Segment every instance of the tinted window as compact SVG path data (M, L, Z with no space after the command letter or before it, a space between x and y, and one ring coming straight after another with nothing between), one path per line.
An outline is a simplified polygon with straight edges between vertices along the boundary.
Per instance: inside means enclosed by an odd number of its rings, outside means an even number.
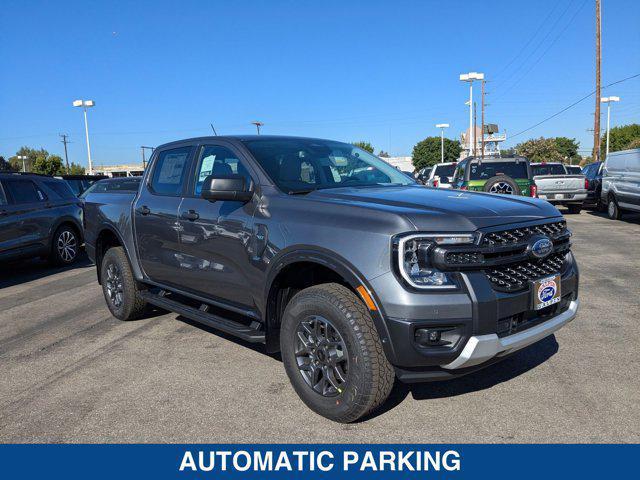
M73 192L76 196L80 195L84 190L84 187L82 181L78 179L68 179L66 180L65 180Z
M60 181L43 181L44 185L55 193L56 197L64 199L75 198L75 194L74 193L66 182Z
M150 185L154 193L176 196L181 194L183 185L188 167L188 158L192 147L183 147L178 149L167 150L159 153L154 165Z
M273 181L283 191L289 193L303 192L316 189L384 185L404 185L415 184L413 180L378 158L359 148L352 145L332 141L300 138L290 138L274 139L245 140L245 144Z
M19 204L30 203L44 201L46 196L39 190L33 181L24 179L26 180L9 180L5 183L5 187L9 196L10 196L14 204Z
M245 177L245 185L249 186L251 182L251 178L247 170L231 150L222 146L205 146L202 150L196 171L195 186L195 195L199 196L201 192L204 181L210 175L222 176L227 175L239 174Z
M469 177L470 180L485 180L498 175L505 175L517 179L528 178L527 169L527 165L524 161L518 162L492 162L482 162L482 164L475 163L471 165Z
M569 166L571 165L564 167L566 168L568 173L573 175L580 174L582 173L582 169L578 166Z
M551 175L565 175L566 173L565 167L563 165L555 164L549 164L545 165L531 165L532 173L534 176Z
M447 177L452 177L455 171L456 165L436 165L434 175L438 175L441 179Z

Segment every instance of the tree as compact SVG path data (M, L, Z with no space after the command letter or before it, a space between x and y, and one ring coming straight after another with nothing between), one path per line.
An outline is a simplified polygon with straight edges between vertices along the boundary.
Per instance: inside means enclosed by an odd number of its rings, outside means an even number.
M60 175L64 173L63 162L62 158L57 155L47 155L46 156L42 155L39 155L33 165L33 172L42 174L51 175Z
M574 139L576 138L571 139L564 137L556 137L552 140L554 140L557 149L561 156L565 159L572 165L576 160L579 162L581 158L579 154L578 155L579 142Z
M610 151L613 152L633 148L629 146L635 140L640 140L640 124L631 124L629 125L619 126L611 128L610 133L610 140L611 144ZM603 153L603 159L606 154L606 131L602 138L601 143L602 145L601 150Z
M526 157L532 162L564 162L564 157L560 152L554 138L539 137L541 138L528 140L519 144L515 147L517 154Z
M353 145L373 154L374 152L374 148L371 144L371 143L363 141L359 141L355 142L352 142L352 146Z
M412 159L413 166L418 170L441 162L441 137L428 137L416 144L413 148ZM458 161L462 148L459 141L446 138L444 140L444 161L449 162Z
M383 150L380 150L379 154L378 152L378 157L383 158L390 158L390 157L389 153Z
M85 167L82 166L73 162L71 162L68 173L72 175L84 175L86 171Z
M640 148L640 138L637 138L633 140L627 145L626 149L636 149Z
M9 162L11 163L13 169L17 171L22 171L24 167L24 170L28 172L33 170L33 166L38 157L45 157L49 155L47 151L42 148L39 150L24 146L17 151L15 155L9 158ZM23 160L17 157L27 157Z
M511 148L505 149L501 149L500 152L501 157L512 157L517 154L516 153L515 149L512 147Z
M0 156L0 171L15 171L13 167L10 162L6 160L3 156Z

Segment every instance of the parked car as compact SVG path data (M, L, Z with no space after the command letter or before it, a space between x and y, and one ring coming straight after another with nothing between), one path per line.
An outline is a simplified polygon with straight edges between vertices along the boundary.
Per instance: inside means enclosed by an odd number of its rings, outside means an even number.
M424 188L378 158L353 145L327 140L270 136L200 137L162 145L155 150L134 198L121 194L91 193L86 196L86 249L95 264L109 310L122 321L138 317L149 303L253 343L265 343L267 352L281 352L284 367L296 392L311 409L340 423L354 421L383 404L396 378L406 382L449 379L475 371L549 335L573 319L578 308L578 271L570 247L570 233L562 216L550 203L536 199ZM529 165L523 160L490 164L499 172L519 173Z
M602 181L602 171L604 163L602 162L594 162L583 167L582 174L587 178L587 196L584 203L584 206L594 207L599 211L604 211L606 207L601 201Z
M631 149L617 152L611 152L605 160L603 169L602 182L601 201L607 205L608 216L612 219L620 219L623 212L627 211L636 212L640 212L640 149Z
M575 174L571 174L567 173L567 167L561 163L550 162L548 163L533 163L530 165L535 183L537 187L538 198L544 199L555 205L562 205L567 207L570 213L579 213L587 196L588 181L583 173Z
M429 174L425 179L423 183L428 186L439 188L451 188L451 182L453 178L457 162L446 162L436 164L430 169Z
M83 192L96 182L109 177L102 175L63 175L58 177L66 181L69 186L76 196L80 196Z
M416 176L416 180L417 179L419 183L426 185L433 167L432 166L430 167L425 167L419 170Z
M47 258L55 265L65 265L73 263L76 259L83 240L82 211L79 201L66 182L49 176L32 174L0 173L0 260L35 257Z
M534 197L538 194L533 180L528 160L523 157L486 158L468 157L457 164L453 181L453 188L463 190L512 195L518 195Z
M133 177L122 177L108 178L97 181L81 194L79 198L83 199L91 193L134 193L138 191L140 183L142 177L138 176Z

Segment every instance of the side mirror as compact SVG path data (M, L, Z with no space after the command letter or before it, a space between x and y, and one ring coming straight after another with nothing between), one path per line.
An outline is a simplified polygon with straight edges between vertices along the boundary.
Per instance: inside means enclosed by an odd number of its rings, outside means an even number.
M231 175L211 175L207 176L202 187L201 193L201 197L210 201L224 200L246 202L250 201L254 192L245 185L245 177L237 174Z

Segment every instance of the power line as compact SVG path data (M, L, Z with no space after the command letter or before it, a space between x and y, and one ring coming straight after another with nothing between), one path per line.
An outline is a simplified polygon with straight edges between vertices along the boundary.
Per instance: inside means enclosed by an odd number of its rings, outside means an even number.
M597 90L594 90L573 103L541 121L537 123L532 126L525 129L510 136L510 140L511 139L533 129L546 122L558 116L566 111L582 102L595 94ZM640 73L633 75L628 77L611 83L604 86L603 89L611 86L616 85L635 78L640 77Z

